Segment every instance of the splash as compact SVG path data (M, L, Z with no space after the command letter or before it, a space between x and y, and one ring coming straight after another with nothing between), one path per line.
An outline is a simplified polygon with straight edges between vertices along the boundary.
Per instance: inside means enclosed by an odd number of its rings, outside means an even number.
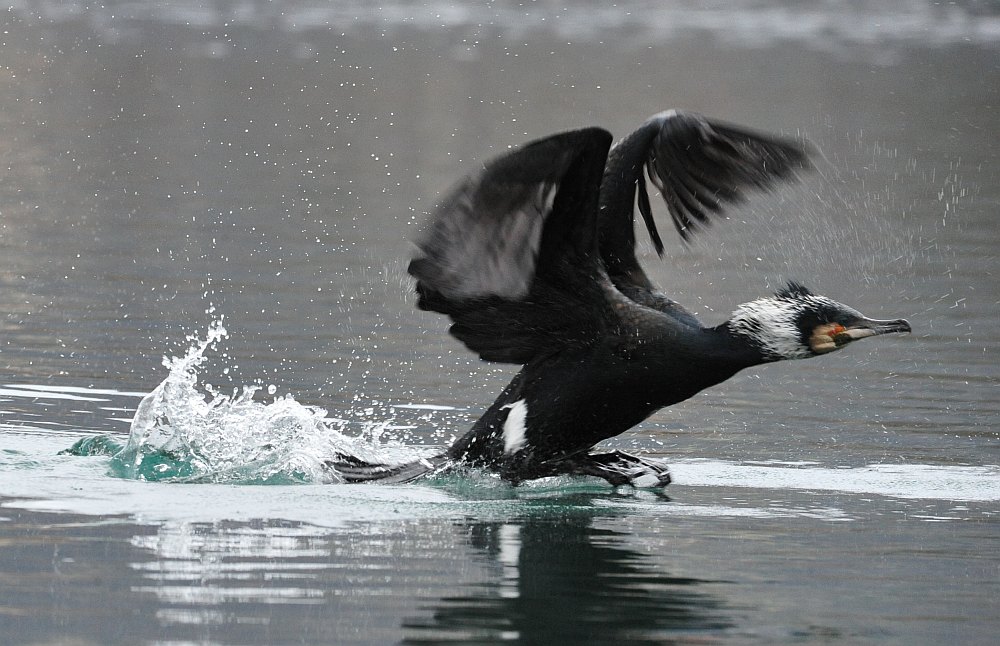
M348 421L329 417L322 408L302 405L290 396L278 397L267 403L253 399L261 386L246 386L229 396L199 384L199 370L206 360L206 353L229 336L221 320L211 324L204 339L189 337L190 346L184 356L163 359L169 375L150 393L142 399L136 411L126 445L112 457L112 472L122 478L192 482L224 482L250 484L326 483L341 482L337 472L327 465L334 456L348 456L367 462L393 464L423 458L428 451L381 439L387 421L368 424L357 437L345 433Z

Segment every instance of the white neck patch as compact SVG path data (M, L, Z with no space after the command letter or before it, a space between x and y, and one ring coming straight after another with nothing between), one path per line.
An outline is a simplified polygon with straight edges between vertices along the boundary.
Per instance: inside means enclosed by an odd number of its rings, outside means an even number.
M740 305L733 313L727 324L732 333L751 339L769 359L798 359L813 356L812 352L802 339L797 323L799 317L803 311L821 307L838 306L835 302L824 297L809 295L793 299L783 298L764 298Z

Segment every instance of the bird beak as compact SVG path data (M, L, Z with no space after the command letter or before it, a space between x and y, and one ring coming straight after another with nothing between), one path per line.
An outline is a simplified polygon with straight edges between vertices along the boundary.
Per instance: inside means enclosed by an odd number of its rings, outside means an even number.
M873 336L892 333L908 333L912 331L910 324L905 319L889 320L877 320L862 318L839 333L832 337L836 347L840 347L852 341Z

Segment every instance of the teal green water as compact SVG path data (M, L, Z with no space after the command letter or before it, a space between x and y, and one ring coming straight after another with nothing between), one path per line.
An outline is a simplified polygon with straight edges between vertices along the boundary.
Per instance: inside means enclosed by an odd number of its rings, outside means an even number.
M197 464L200 460L199 456L189 453L160 450L154 450L145 454L137 461L134 453L130 454L124 451L125 445L118 437L102 435L86 437L60 453L78 456L110 456L109 476L121 478L131 478L148 481L186 482L199 475ZM227 480L234 484L286 485L309 482L308 475L301 473L273 474L262 477L258 475L253 465L249 465L240 473L230 473Z

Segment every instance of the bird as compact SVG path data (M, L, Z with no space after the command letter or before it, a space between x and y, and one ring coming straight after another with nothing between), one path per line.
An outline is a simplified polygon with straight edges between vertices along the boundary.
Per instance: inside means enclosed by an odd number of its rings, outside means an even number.
M755 131L686 111L670 110L654 115L613 147L610 132L597 126L564 132L533 141L491 160L448 192L432 214L407 271L416 280L417 309L447 315L450 334L485 361L521 365L520 370L467 432L440 454L401 464L374 464L344 455L328 464L344 482L407 482L462 465L493 472L511 484L557 475L594 476L614 485L660 488L670 483L669 467L659 460L594 446L635 426L657 411L687 399L745 369L774 362L827 355L865 337L912 331L906 319L876 320L792 281L770 296L738 305L726 322L710 327L651 283L636 256L636 210L659 256L665 251L653 214L648 182L658 189L678 235L686 242L753 192L767 192L811 169L812 147L805 141Z

